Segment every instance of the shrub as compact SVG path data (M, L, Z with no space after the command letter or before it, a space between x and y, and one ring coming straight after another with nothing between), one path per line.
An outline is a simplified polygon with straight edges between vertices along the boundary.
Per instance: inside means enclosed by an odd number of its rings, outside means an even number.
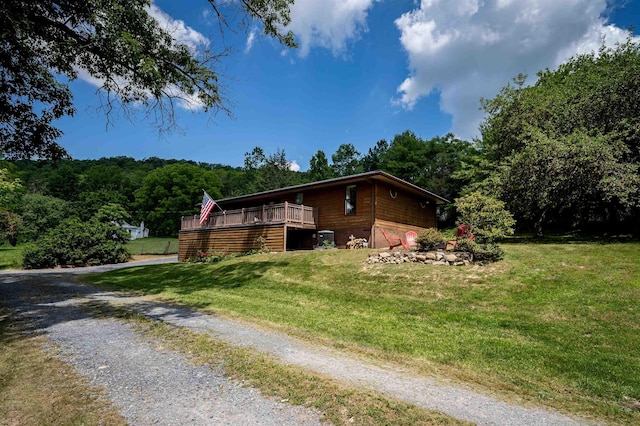
M515 222L510 212L506 210L504 203L496 198L482 194L478 192L474 192L455 200L461 222L470 227L470 231L475 237L478 243L483 244L495 244L500 239L512 234Z
M474 245L472 252L473 254L473 260L476 262L495 262L503 259L504 255L504 250L500 248L497 244L484 244L480 245Z
M64 221L38 241L38 245L31 245L25 249L23 257L23 267L27 269L38 268L48 268L58 266L81 266L120 263L127 261L130 256L125 246L129 239L129 234L113 224L100 222L96 220L85 222L73 218Z
M445 242L445 240L442 234L434 228L429 228L420 233L416 239L417 246L419 251L426 251L431 250Z

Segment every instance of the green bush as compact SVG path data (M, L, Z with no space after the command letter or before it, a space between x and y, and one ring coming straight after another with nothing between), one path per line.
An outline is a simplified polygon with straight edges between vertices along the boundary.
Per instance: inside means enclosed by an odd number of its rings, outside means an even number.
M120 263L127 261L130 256L125 246L129 239L129 234L113 224L101 222L95 219L85 222L73 218L64 221L38 241L38 243L27 247L24 252L23 265L24 269L41 268L49 268L57 266L81 266Z
M420 233L416 239L416 242L418 247L418 251L426 251L433 250L437 246L445 243L444 235L438 231L434 228L428 228Z
M457 210L459 214L459 220L470 228L469 232L474 234L476 241L481 244L494 244L500 239L512 234L515 222L510 212L506 210L504 202L478 192L473 192L455 200Z
M504 250L496 244L482 244L480 245L474 245L472 250L474 262L479 262L484 263L495 262L503 259L504 255Z

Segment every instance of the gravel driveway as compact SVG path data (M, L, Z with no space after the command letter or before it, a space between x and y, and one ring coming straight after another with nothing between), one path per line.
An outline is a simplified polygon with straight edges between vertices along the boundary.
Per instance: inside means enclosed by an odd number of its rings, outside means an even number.
M29 322L30 328L44 333L61 348L64 358L95 385L105 385L109 397L129 422L136 425L157 424L258 424L262 425L305 424L318 424L322 416L319 412L291 406L264 397L256 390L239 386L208 367L192 367L182 355L156 347L148 340L135 333L125 323L92 318L79 299L106 302L179 326L210 334L214 338L274 355L284 363L296 365L360 387L382 392L398 399L482 425L568 425L589 424L583 420L540 409L520 407L430 378L409 376L390 367L369 365L331 349L310 344L280 333L260 331L248 324L224 319L118 292L106 292L93 287L74 283L68 275L124 267L116 266L36 272L12 271L0 273L0 300Z

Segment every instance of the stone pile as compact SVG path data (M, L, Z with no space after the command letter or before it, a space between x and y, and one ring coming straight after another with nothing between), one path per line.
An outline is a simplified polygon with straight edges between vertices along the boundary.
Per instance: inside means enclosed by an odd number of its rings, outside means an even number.
M374 253L370 254L366 263L372 264L377 263L393 263L397 264L404 263L420 263L436 265L448 265L457 266L468 265L472 263L473 259L472 254L465 252L454 252L434 251L424 252L402 251L383 251L385 252Z

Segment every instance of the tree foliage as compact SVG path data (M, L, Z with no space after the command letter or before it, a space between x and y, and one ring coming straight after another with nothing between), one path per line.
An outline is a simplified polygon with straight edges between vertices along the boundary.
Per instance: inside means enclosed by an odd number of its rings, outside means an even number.
M595 224L606 225L632 220L640 203L640 180L638 176L640 155L640 46L630 39L625 43L610 49L603 47L597 52L575 56L557 69L540 72L536 84L524 87L525 76L519 76L493 99L482 101L488 116L481 127L483 152L489 171L484 187L505 201L522 226L532 226L539 235L545 227L585 227Z
M228 104L223 94L215 65L226 51L212 53L207 48L182 44L149 13L150 0L46 0L34 2L25 0L4 0L0 5L0 150L9 158L37 157L59 159L67 154L57 141L62 132L52 124L56 119L74 114L73 101L67 82L84 73L101 83L102 105L109 118L115 108L131 106L146 108L145 116L155 117L160 128L172 128L175 124L174 106L180 103L201 107L206 111L228 111ZM208 0L223 28L231 27L237 14L261 23L266 34L275 37L287 46L295 46L292 32L284 33L283 29L290 21L289 8L293 0L243 0L236 2Z
M362 172L361 164L360 163L361 155L359 151L357 151L354 145L349 143L339 145L337 151L332 156L332 163L331 167L334 175L338 177L347 176Z
M196 214L199 210L197 204L201 203L204 188L215 200L220 197L220 181L215 172L205 170L195 165L180 163L168 165L150 172L143 181L141 187L135 193L138 216L143 218L151 233L160 236L176 235L180 228L181 216Z
M395 176L431 191L446 198L451 199L459 195L463 187L468 181L455 173L462 169L464 163L471 161L478 153L474 145L469 142L458 139L452 134L448 134L443 137L435 137L429 140L424 140L410 131L406 131L401 134L395 136L388 149L381 154L381 168Z
M309 179L313 182L325 180L329 179L334 177L333 171L328 162L327 158L323 150L319 150L310 158L310 165L308 173Z
M389 144L386 140L382 139L377 142L375 146L369 149L367 154L362 157L361 161L361 165L363 172L375 171L383 169L384 160L384 156L389 148Z
M56 227L66 219L75 215L70 203L64 200L50 196L39 194L27 194L23 197L20 210L20 214L23 220L23 225L22 238L26 241L35 241L52 229Z
M284 150L278 149L273 153L266 156L261 147L256 147L250 152L245 153L245 165L244 169L246 176L246 185L245 189L247 193L260 192L286 187L298 183L295 178L295 173L290 168L291 162L286 158L286 154Z
M510 212L506 210L505 203L493 197L477 192L473 192L455 200L456 205L459 216L459 221L469 227L469 232L473 234L478 243L483 244L494 244L499 240L513 233L515 222Z

